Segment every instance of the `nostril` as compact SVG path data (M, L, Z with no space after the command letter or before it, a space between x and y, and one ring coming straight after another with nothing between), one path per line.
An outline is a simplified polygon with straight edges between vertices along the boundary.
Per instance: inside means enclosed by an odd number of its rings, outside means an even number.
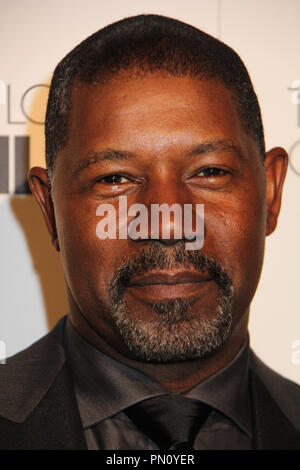
M178 243L182 243L183 239L181 238L177 239L171 238L169 239L165 238L162 238L158 239L150 239L154 241L154 240L159 244L166 246L174 245Z

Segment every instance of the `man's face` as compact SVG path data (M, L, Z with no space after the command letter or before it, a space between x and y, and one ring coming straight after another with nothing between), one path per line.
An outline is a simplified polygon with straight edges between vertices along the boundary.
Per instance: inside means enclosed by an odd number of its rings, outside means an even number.
M84 315L95 331L118 350L142 359L164 361L201 357L219 347L225 340L247 324L248 309L259 279L262 264L266 229L266 196L265 171L256 143L243 129L229 91L220 82L199 80L186 77L166 77L157 73L140 78L133 78L125 72L103 84L89 86L74 84L69 124L68 145L58 154L53 191L56 227L72 312ZM151 204L204 204L205 235L203 248L196 253L185 250L184 240L117 239L100 240L95 233L99 218L95 213L100 204L109 203L117 209L120 195L127 197L127 204L142 203L150 210Z

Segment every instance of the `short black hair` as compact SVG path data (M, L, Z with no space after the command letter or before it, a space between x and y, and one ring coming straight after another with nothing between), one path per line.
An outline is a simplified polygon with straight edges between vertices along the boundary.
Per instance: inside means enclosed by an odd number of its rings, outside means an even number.
M70 111L72 86L75 79L86 84L91 84L124 70L139 70L142 74L159 71L174 76L189 76L194 78L219 80L230 90L241 122L247 133L253 137L257 144L263 159L265 152L264 132L259 104L247 69L236 52L221 41L192 26L171 18L151 14L126 18L101 29L83 41L76 47L57 65L52 78L48 101L45 126L46 142L46 161L49 178L53 177L57 153L66 145L68 138L68 116Z

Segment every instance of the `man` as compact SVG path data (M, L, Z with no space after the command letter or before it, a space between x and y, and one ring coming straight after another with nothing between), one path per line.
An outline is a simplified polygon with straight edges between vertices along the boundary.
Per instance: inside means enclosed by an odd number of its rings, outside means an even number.
M29 176L30 187L41 208L54 246L61 254L70 311L46 337L12 358L1 369L0 409L1 449L300 449L300 388L266 367L250 350L247 330L249 307L259 280L263 259L265 236L274 232L280 208L282 189L287 166L287 154L281 147L265 152L260 109L246 68L232 49L197 29L175 20L153 15L141 15L115 23L89 37L66 56L56 68L51 85L46 118L46 150L47 170L32 167ZM194 216L188 234L181 217L159 218L154 232L151 209L157 204L184 210L192 207ZM117 215L117 227L113 227L111 215L101 224L111 207ZM128 221L120 211L121 201L127 201ZM203 223L203 234L193 230L200 217Z

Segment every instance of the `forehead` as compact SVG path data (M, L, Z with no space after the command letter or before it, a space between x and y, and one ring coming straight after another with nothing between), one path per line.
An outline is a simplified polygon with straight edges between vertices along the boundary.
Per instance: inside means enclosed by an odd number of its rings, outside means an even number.
M143 151L151 151L162 150L162 145L183 145L190 143L191 139L202 141L221 139L229 139L239 146L248 145L250 138L243 129L232 99L232 94L221 82L214 80L200 80L195 78L166 76L159 73L148 74L143 77L134 76L129 72L123 72L102 83L87 85L76 82L73 87L69 121L68 146L73 155L83 155L94 150L99 146L117 148L130 151L135 150L140 146Z

